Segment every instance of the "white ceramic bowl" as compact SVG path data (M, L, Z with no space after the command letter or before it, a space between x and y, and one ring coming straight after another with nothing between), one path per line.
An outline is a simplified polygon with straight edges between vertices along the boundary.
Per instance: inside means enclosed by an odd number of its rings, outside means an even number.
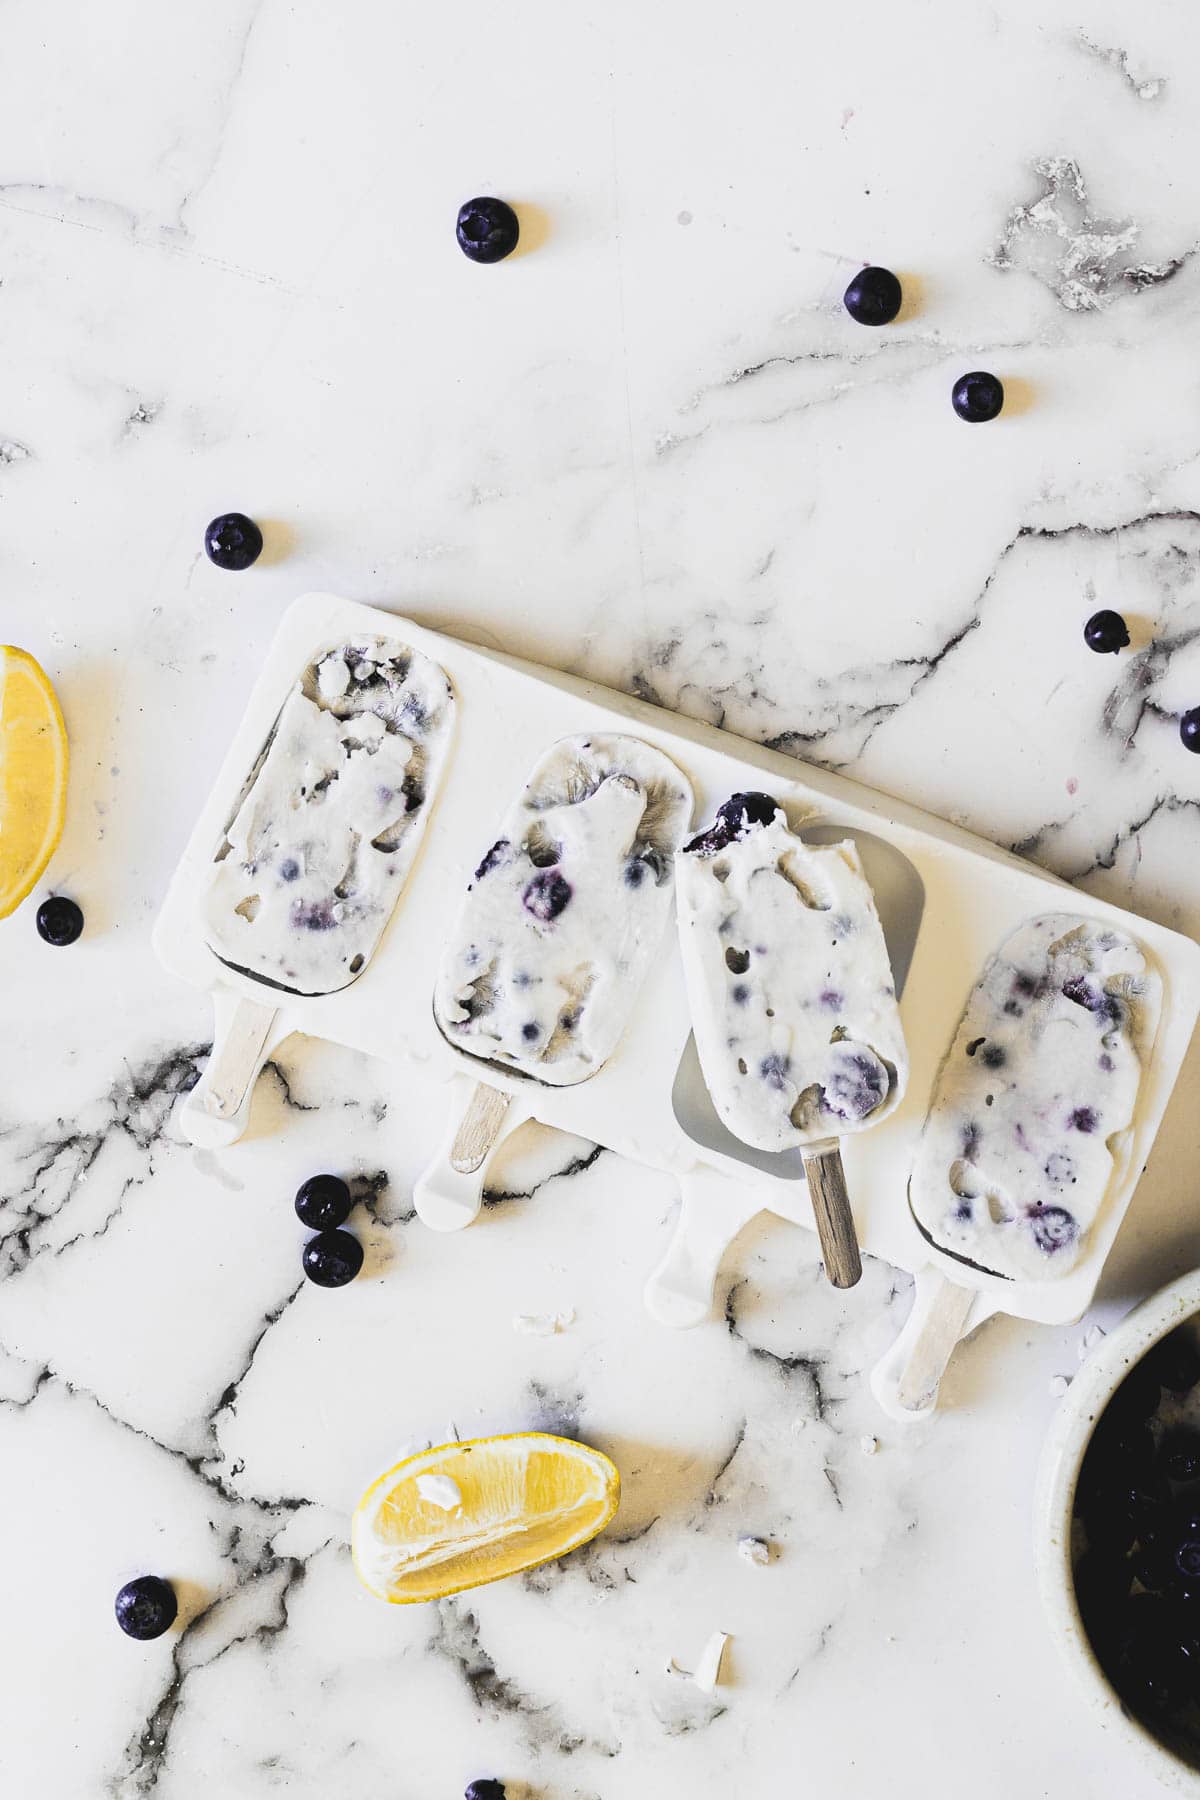
M1200 1308L1200 1273L1198 1269L1178 1279L1138 1306L1097 1347L1071 1385L1056 1414L1039 1466L1035 1502L1035 1549L1039 1588L1053 1635L1100 1722L1126 1742L1149 1770L1175 1790L1200 1795L1200 1757L1194 1766L1180 1758L1126 1711L1095 1657L1083 1627L1076 1598L1071 1565L1071 1523L1076 1480L1092 1431L1125 1376L1152 1346Z

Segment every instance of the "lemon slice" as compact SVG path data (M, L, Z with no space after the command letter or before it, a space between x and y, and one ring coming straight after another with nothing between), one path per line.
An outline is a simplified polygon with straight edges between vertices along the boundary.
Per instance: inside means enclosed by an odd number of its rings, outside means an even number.
M10 646L0 646L0 919L9 915L32 889L46 867L61 836L64 818L68 761L67 738L61 710L48 677L32 655Z
M354 1513L351 1542L355 1567L365 1586L382 1600L402 1604L440 1599L556 1559L594 1538L611 1521L619 1502L619 1471L605 1455L571 1440L543 1433L525 1433L453 1443L420 1452L394 1466L367 1490Z

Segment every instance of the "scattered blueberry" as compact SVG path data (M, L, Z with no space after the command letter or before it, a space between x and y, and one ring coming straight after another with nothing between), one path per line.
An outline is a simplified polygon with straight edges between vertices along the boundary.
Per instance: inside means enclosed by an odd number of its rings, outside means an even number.
M533 1042L537 1040L540 1034L540 1026L534 1021L528 1021L522 1027L522 1036L525 1041L529 1042Z
M890 270L877 266L866 266L852 279L843 296L843 303L850 316L859 324L876 327L890 323L898 315L902 302L902 290L900 280Z
M171 1584L158 1576L149 1575L136 1578L123 1586L115 1598L115 1614L118 1625L125 1634L140 1641L156 1639L169 1629L176 1619L178 1608L177 1598Z
M352 1202L349 1187L345 1181L333 1174L322 1174L307 1179L297 1191L294 1204L297 1216L304 1225L314 1231L323 1232L342 1225L351 1212Z
M790 1066L790 1058L784 1054L772 1053L763 1059L759 1066L759 1075L773 1089L782 1091L786 1085Z
M1030 1230L1037 1247L1047 1254L1051 1254L1074 1243L1078 1235L1078 1226L1073 1215L1064 1208L1056 1206L1040 1207L1029 1215Z
M251 567L263 551L263 535L258 525L246 515L237 512L219 516L208 525L204 539L206 552L212 562L223 570L239 572Z
M464 1800L506 1800L506 1791L503 1783L493 1778L485 1778L471 1782L465 1792Z
M41 938L50 945L64 948L78 940L84 928L84 916L78 904L65 896L55 895L42 902L36 913L36 928Z
M519 220L513 208L505 201L492 197L476 197L463 204L459 210L456 229L457 240L464 254L472 261L489 264L503 260L516 249L519 237Z
M1095 1131L1098 1123L1098 1118L1094 1108L1087 1106L1082 1106L1072 1111L1068 1122L1070 1126L1084 1134L1089 1134Z
M992 374L982 371L974 371L961 376L952 389L952 405L957 415L966 422L987 422L997 417L1003 407L1004 391L1001 381Z
M567 880L556 870L547 870L534 877L527 886L522 897L524 907L535 918L543 922L551 921L560 915L571 900L573 891Z
M347 1284L357 1276L363 1265L364 1253L360 1243L352 1234L340 1229L322 1231L308 1241L302 1253L302 1264L306 1277L316 1285L327 1288L337 1288Z
M1115 654L1130 644L1130 637L1125 621L1120 614L1110 609L1105 609L1097 612L1088 619L1084 627L1085 642L1092 651L1102 654Z
M1200 753L1200 706L1183 713L1180 723L1180 737L1185 747L1193 752Z

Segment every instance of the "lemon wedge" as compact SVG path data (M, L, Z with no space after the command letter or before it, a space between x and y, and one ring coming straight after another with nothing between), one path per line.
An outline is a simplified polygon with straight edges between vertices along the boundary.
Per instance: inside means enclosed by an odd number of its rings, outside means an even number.
M574 1441L543 1433L525 1433L452 1443L417 1453L398 1463L369 1487L356 1508L351 1529L354 1565L365 1586L382 1600L402 1604L440 1599L559 1558L592 1539L608 1525L617 1510L620 1488L619 1472L607 1456Z
M60 707L48 677L32 655L11 646L0 646L0 919L9 915L29 893L46 867L60 839L64 821L68 759L66 731Z

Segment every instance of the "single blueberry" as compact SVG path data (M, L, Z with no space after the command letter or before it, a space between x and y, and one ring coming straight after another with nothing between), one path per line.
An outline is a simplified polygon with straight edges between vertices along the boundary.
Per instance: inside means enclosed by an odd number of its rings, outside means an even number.
M494 843L485 855L476 869L474 878L477 882L503 862L510 860L511 846L510 840L502 839Z
M980 1061L987 1067L997 1069L1005 1065L1007 1058L1007 1053L1000 1044L991 1043L984 1050Z
M149 1575L135 1578L121 1588L115 1599L115 1614L118 1625L125 1634L140 1641L152 1640L166 1632L175 1621L178 1609L177 1598L170 1583L158 1576Z
M364 1253L360 1242L351 1234L341 1229L323 1230L307 1242L302 1253L302 1264L305 1275L316 1285L327 1288L337 1288L347 1284L357 1276L363 1265Z
M460 207L457 218L456 233L460 248L469 259L478 263L491 264L504 259L516 249L520 230L517 214L508 203L498 198L481 196L469 200Z
M718 809L718 817L726 823L733 835L739 835L750 826L762 826L770 824L780 811L778 803L770 796L761 792L753 791L736 793Z
M763 1059L759 1066L759 1073L763 1080L773 1089L781 1091L785 1088L790 1067L790 1058L784 1054L772 1053Z
M750 989L745 983L735 983L731 991L731 998L737 1005L743 1005L748 1002L750 995Z
M465 1791L464 1800L506 1800L506 1790L503 1783L493 1778L485 1778L472 1781Z
M300 872L299 862L294 858L287 858L279 866L279 876L284 881L290 883L299 878Z
M850 1121L865 1118L882 1104L890 1090L890 1080L886 1067L868 1048L843 1045L836 1049L831 1060L829 1076L825 1084L822 1102L824 1111L839 1119Z
M36 928L41 938L50 945L57 947L66 947L78 940L84 928L84 915L76 902L64 896L55 895L42 902L36 913Z
M1167 1433L1160 1444L1158 1462L1170 1480L1180 1483L1188 1483L1200 1478L1200 1433L1181 1427Z
M1078 1235L1078 1226L1074 1216L1061 1206L1038 1207L1028 1216L1031 1234L1038 1248L1049 1255L1074 1243Z
M1183 1394L1200 1383L1200 1346L1186 1329L1178 1329L1153 1348L1145 1360L1163 1386L1176 1394Z
M1125 620L1120 614L1110 609L1103 609L1090 616L1084 627L1084 641L1092 651L1102 654L1115 654L1130 644L1130 637Z
M959 378L952 389L952 405L957 415L966 422L987 422L997 417L1003 407L1004 389L1000 380L988 372L972 371Z
M1192 752L1200 753L1200 706L1183 713L1180 723L1180 738L1185 747Z
M626 885L633 889L639 888L642 884L646 871L646 866L642 861L636 858L632 858L625 864L624 877Z
M540 1026L534 1021L528 1021L522 1027L522 1038L527 1042L532 1042L536 1041L540 1034Z
M1074 1128L1084 1134L1090 1134L1095 1131L1098 1123L1098 1117L1093 1107L1083 1106L1076 1109L1071 1113L1068 1123Z
M571 900L573 890L565 878L556 870L547 870L534 877L527 886L522 897L523 906L534 918L547 923L559 916Z
M263 535L258 525L244 514L234 512L216 517L207 527L204 538L205 549L211 561L221 569L236 572L244 571L258 559L263 549Z
M902 302L902 290L900 280L890 270L877 266L866 266L852 279L843 296L843 303L850 316L859 324L876 327L890 323L898 315Z
M294 1204L297 1216L306 1227L317 1232L330 1230L343 1224L351 1211L352 1201L349 1187L343 1179L331 1174L320 1174L304 1181L296 1193Z
M835 1011L840 1011L844 1005L844 996L838 990L826 989L819 996L820 1003L823 1007Z

